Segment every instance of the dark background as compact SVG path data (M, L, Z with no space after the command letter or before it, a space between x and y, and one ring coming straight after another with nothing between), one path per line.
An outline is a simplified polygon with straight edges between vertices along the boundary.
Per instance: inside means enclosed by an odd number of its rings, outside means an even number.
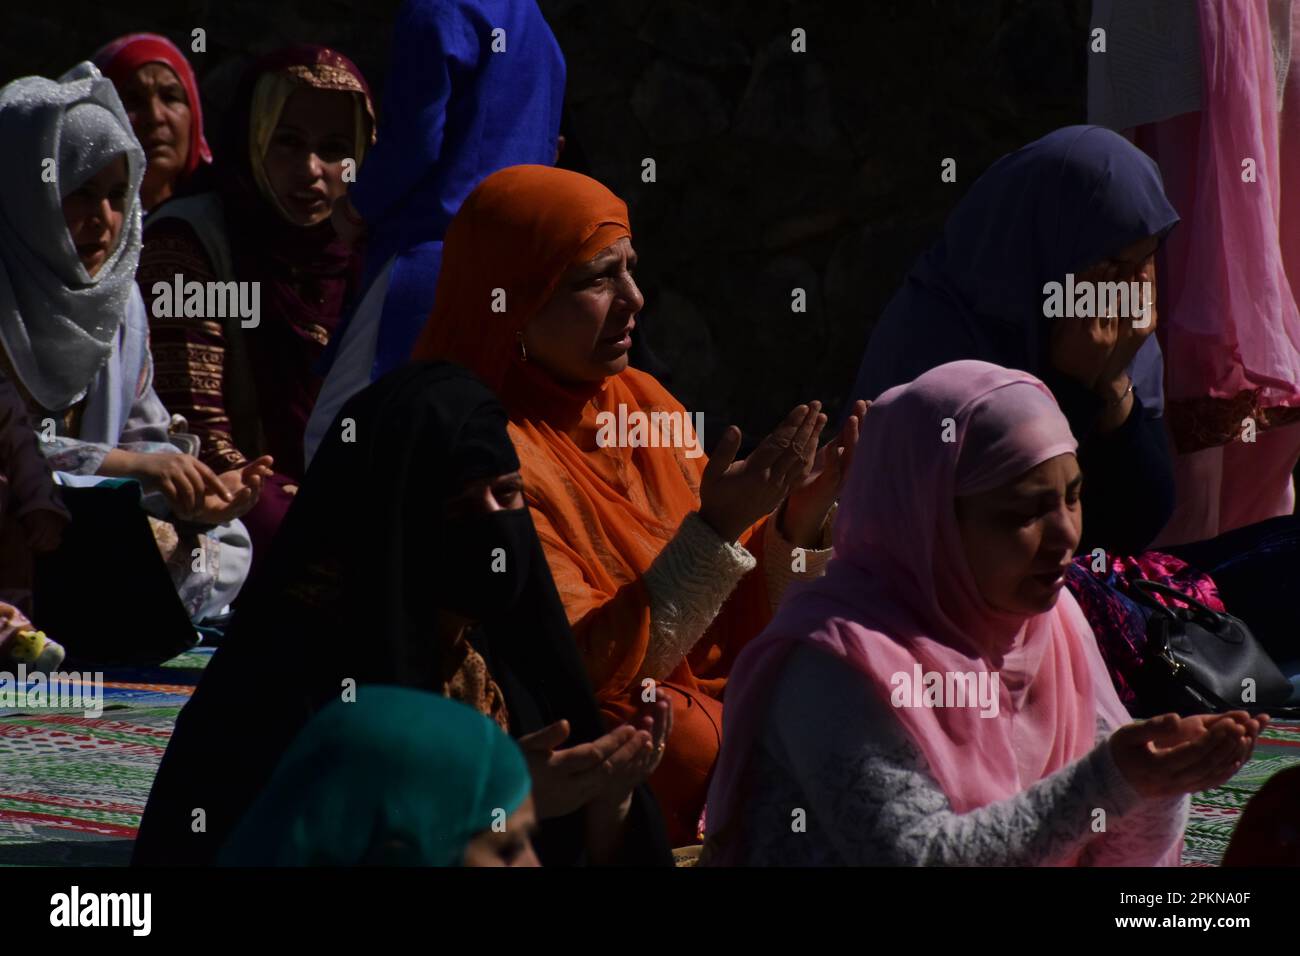
M869 330L917 254L932 242L947 212L992 160L1056 127L1084 120L1088 0L555 0L540 1L568 61L566 164L596 176L629 202L647 306L640 329L671 372L670 387L688 409L724 415L753 434L769 430L793 404L816 397L837 405L852 381ZM295 40L335 46L359 64L382 102L391 25L400 0L9 0L0 19L0 82L33 73L55 76L118 35L144 30L165 34L188 52L193 28L206 29L207 53L189 55L201 82L210 140L247 57ZM944 157L957 160L957 183L940 182ZM791 312L792 288L807 290L807 312ZM791 52L791 29L806 30L807 53ZM640 181L645 157L656 159L657 183Z

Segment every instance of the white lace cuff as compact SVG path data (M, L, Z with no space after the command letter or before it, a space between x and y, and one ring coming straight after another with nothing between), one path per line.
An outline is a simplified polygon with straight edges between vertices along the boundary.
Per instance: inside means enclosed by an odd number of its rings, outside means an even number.
M650 598L650 643L640 676L662 680L675 668L694 646L717 615L722 605L744 575L756 566L757 560L741 545L726 542L695 512L690 512L676 533L642 576Z

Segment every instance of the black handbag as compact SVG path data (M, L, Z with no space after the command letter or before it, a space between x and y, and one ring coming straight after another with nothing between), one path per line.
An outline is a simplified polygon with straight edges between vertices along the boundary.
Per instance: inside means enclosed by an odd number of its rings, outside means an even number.
M1171 587L1151 580L1132 581L1130 594L1147 614L1147 644L1137 690L1142 717L1173 711L1183 716L1239 710L1280 716L1294 709L1285 706L1294 688L1244 622L1233 615L1211 609L1199 601ZM1154 599L1155 593L1184 605L1171 607Z

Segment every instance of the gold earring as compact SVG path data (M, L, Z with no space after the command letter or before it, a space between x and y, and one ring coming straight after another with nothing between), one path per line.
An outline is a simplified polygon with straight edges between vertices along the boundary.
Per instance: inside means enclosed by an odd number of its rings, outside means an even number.
M519 350L520 360L523 362L527 362L527 356L522 329L516 333L517 341Z

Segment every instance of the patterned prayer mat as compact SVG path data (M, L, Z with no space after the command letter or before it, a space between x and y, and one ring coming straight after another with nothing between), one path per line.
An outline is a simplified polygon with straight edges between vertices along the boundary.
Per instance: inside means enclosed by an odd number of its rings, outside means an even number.
M1263 733L1250 762L1225 786L1197 794L1193 797L1183 856L1183 866L1217 866L1221 862L1236 823L1247 802L1275 773L1300 763L1300 722L1286 721L1270 725Z
M213 650L200 647L154 669L106 672L102 716L86 718L80 710L0 707L0 865L110 866L127 864L143 807L175 720ZM1194 796L1183 861L1186 866L1217 866L1236 822L1247 801L1275 772L1300 763L1300 721L1276 724L1266 731L1252 759L1226 786ZM694 865L694 848L674 851L678 866Z
M87 718L81 709L0 707L0 865L127 865L142 810L177 715L189 696L213 648L191 650L158 668L104 672L103 714Z

